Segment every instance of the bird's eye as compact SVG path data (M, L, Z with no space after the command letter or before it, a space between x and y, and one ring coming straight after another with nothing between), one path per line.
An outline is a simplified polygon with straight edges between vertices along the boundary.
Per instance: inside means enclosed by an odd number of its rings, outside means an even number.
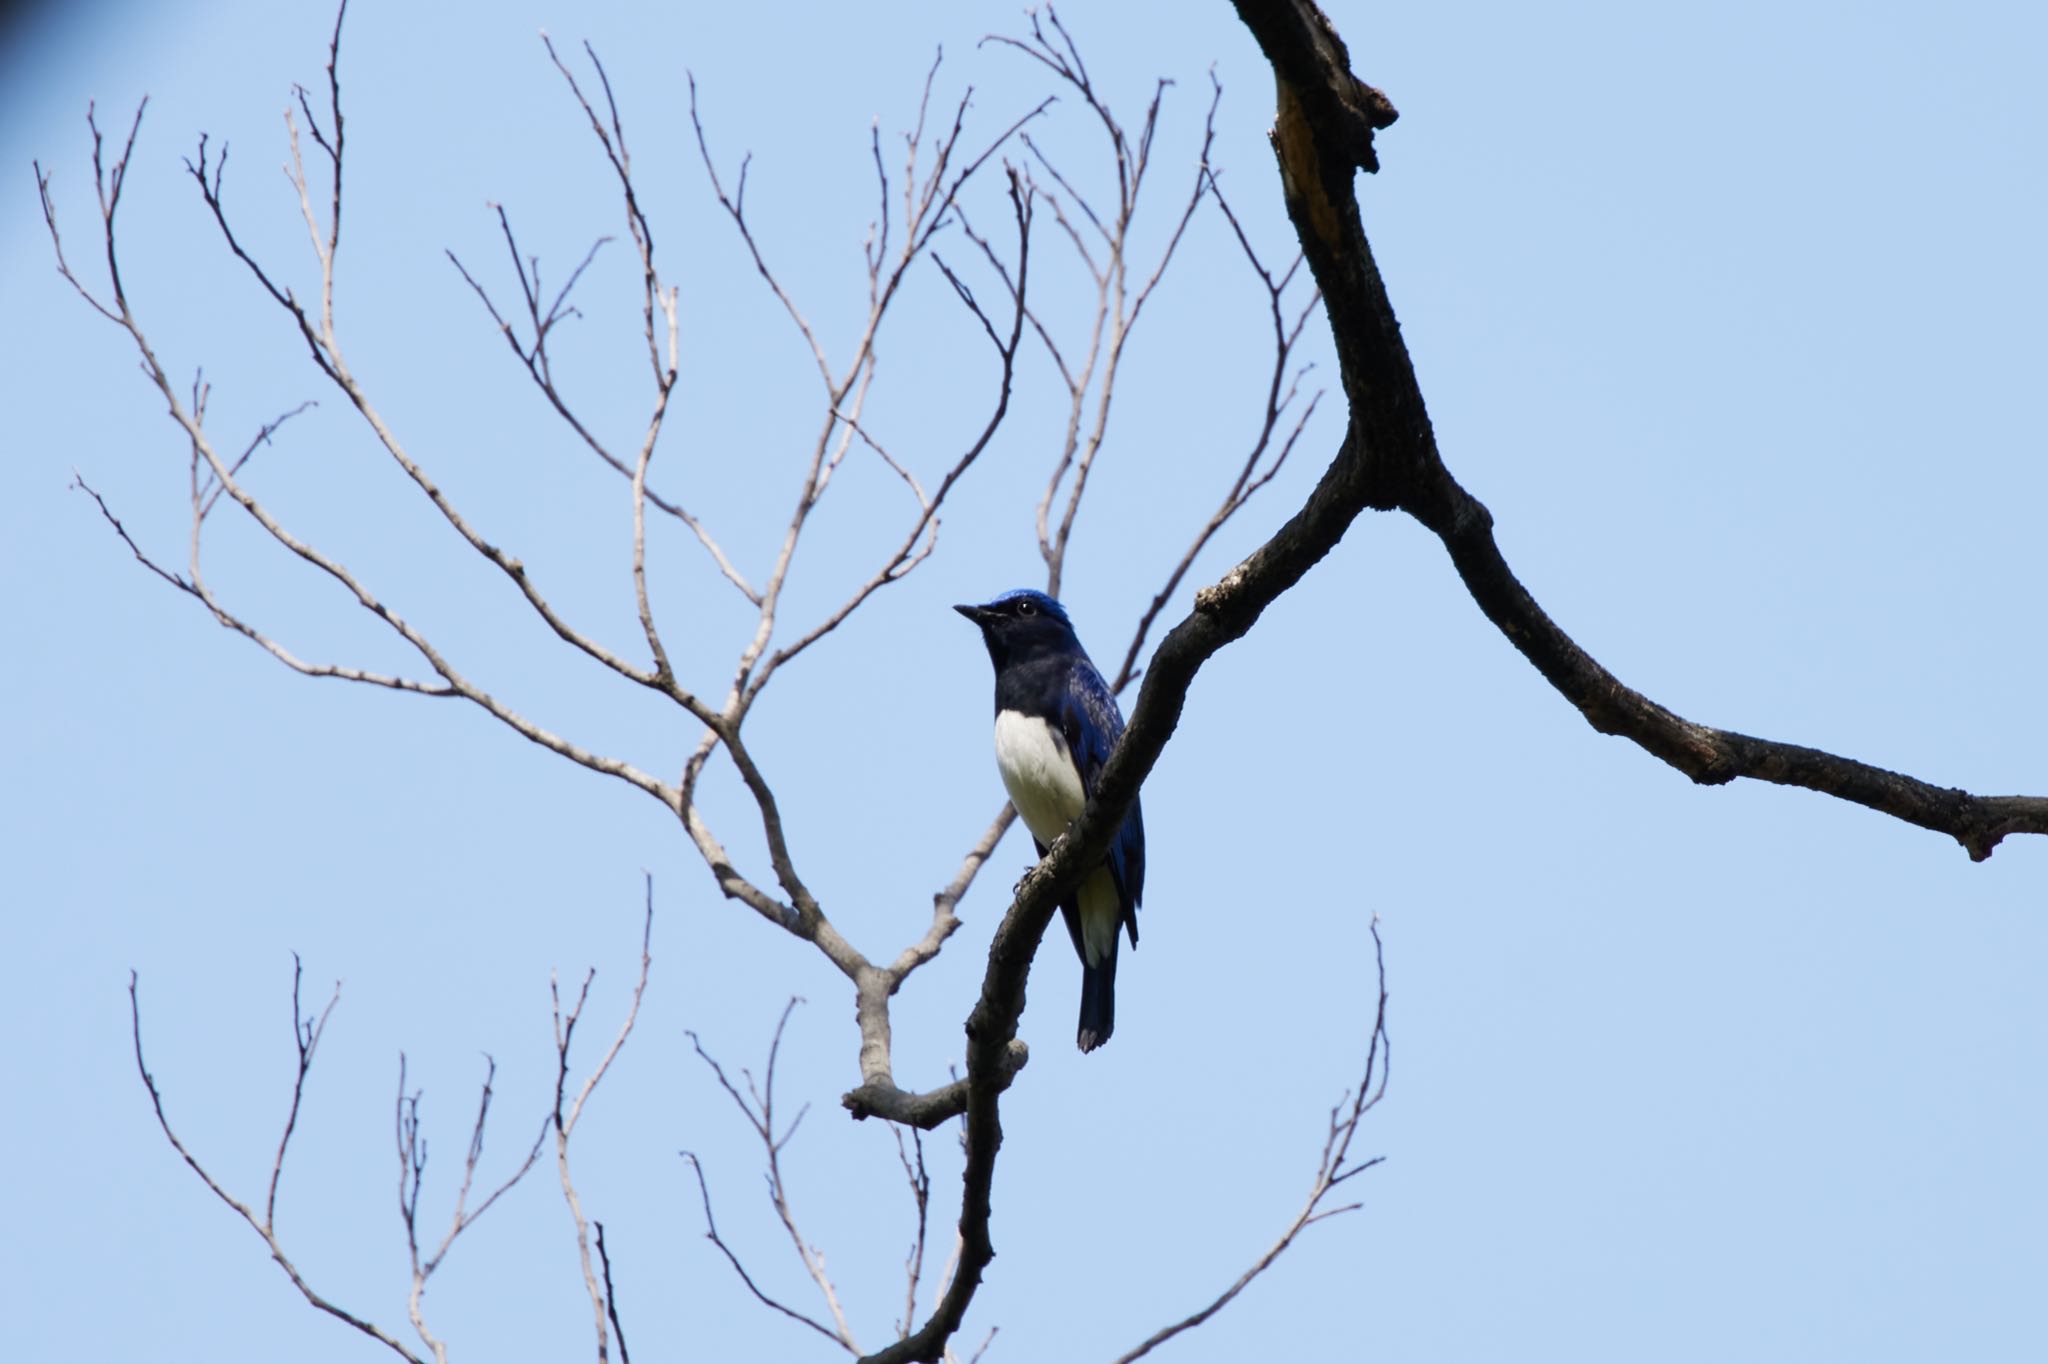
M1030 600L1026 599L1019 602L1018 607L1019 614L1023 616L1030 616L1036 614L1036 607Z

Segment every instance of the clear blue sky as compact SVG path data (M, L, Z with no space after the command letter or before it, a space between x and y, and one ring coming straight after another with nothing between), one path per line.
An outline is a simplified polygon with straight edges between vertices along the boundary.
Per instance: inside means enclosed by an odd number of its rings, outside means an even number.
M1359 1144L1388 1162L1355 1184L1365 1209L1317 1229L1175 1359L1886 1361L2031 1358L2046 1336L2048 846L2018 839L1978 867L1944 839L1817 796L1750 784L1707 791L1583 723L1477 614L1435 542L1405 519L1373 517L1203 675L1145 797L1153 869L1112 1046L1083 1059L1069 1045L1078 971L1057 931L1032 980L1032 1065L1006 1104L993 1266L965 1339L1000 1326L991 1361L1112 1357L1224 1287L1293 1215L1369 1020L1369 919L1382 920L1393 996L1394 1083ZM152 548L182 560L185 451L125 346L53 274L27 163L50 166L75 260L93 260L85 101L116 127L152 95L123 212L131 292L172 372L205 368L223 433L320 399L254 467L258 490L537 720L668 772L695 728L579 668L424 511L216 240L180 164L202 129L233 144L228 193L252 244L303 286L311 267L278 167L290 84L318 85L331 16L322 6L104 2L23 27L0 62L0 382L8 418L0 539L12 610L2 657L5 1027L4 1353L17 1359L344 1361L379 1351L311 1311L161 1141L128 1055L127 972L140 970L154 1069L186 1137L236 1191L258 1193L290 1091L289 954L303 954L311 995L345 980L283 1186L280 1223L304 1270L331 1295L403 1334L405 1273L390 1130L398 1051L425 1090L433 1219L446 1210L486 1051L500 1064L490 1159L508 1159L549 1102L548 972L599 968L590 1034L615 1025L631 976L644 868L656 879L655 974L641 1029L579 1135L582 1196L610 1228L635 1358L827 1358L822 1341L751 1304L706 1241L681 1147L704 1155L723 1228L775 1292L815 1306L765 1203L747 1134L682 1038L756 1068L785 999L805 994L785 1049L784 1103L813 1106L786 1158L797 1207L871 1349L899 1310L909 1216L888 1134L836 1109L855 1072L848 990L816 955L722 899L676 826L646 797L552 759L472 710L293 677L142 571L67 483L80 470ZM1696 720L1824 747L1980 792L2048 791L2041 620L2048 291L2038 8L1801 4L1333 7L1359 69L1403 109L1362 200L1449 463L1494 512L1507 556L1549 611L1624 679ZM621 222L594 150L534 33L593 40L609 64L684 320L683 404L660 462L758 575L814 421L806 362L711 201L687 131L683 71L693 69L721 164L755 153L748 198L768 249L837 352L850 343L870 200L866 130L906 128L935 45L989 129L1045 93L1035 68L975 40L1024 26L1012 4L788 7L356 3L344 52L351 158L340 323L355 367L450 494L609 639L633 640L621 487L552 424L441 251L511 287L486 201L503 201L552 280ZM1058 436L1061 403L1034 359L1010 424L949 514L937 557L773 687L752 729L813 885L855 943L886 956L921 933L935 891L997 806L985 655L947 604L1038 580L1029 509ZM1112 659L1255 424L1260 298L1208 214L1139 336L1065 591L1091 647ZM1267 152L1272 80L1226 3L1068 6L1097 78L1132 118L1155 76L1172 76L1151 232L1188 182L1210 62L1226 88L1216 159L1251 231L1277 261L1292 255ZM455 1359L576 1358L590 1343L566 1212L544 1170L460 1245L428 1297ZM874 421L921 471L943 466L986 401L989 360L928 267L884 349ZM311 656L387 667L404 661L367 620L224 515L208 561L221 592ZM1013 838L962 909L967 926L897 1004L898 1075L942 1082L1006 891L1030 856ZM616 246L591 274L564 373L616 436L638 428L634 279ZM747 622L690 544L660 538L653 571L685 674L717 686ZM830 501L791 592L815 614L898 512L872 468ZM1289 469L1196 572L1213 579L1296 503L1338 439L1334 400ZM729 780L711 810L746 870L768 877ZM945 1140L933 1203L942 1247L958 1192ZM1093 134L1069 103L1045 135L1077 149Z

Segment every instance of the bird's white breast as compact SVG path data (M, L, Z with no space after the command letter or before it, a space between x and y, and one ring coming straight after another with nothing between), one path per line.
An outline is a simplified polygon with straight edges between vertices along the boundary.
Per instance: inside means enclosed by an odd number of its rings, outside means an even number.
M998 712L995 725L995 747L1000 776L1019 815L1038 842L1049 845L1061 836L1085 806L1085 795L1077 769L1062 737L1044 719L1006 710Z

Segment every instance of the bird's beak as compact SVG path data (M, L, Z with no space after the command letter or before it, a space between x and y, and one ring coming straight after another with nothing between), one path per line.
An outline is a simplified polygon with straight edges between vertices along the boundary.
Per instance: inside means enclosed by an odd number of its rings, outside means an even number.
M953 607L954 610L979 626L984 622L986 615L985 607L973 605L958 604Z

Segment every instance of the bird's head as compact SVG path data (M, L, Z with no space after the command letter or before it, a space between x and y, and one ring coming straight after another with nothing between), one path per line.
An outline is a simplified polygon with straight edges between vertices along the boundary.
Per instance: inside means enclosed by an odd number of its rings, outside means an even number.
M956 605L955 610L979 626L995 666L1043 651L1065 651L1079 648L1073 627L1061 603L1044 593L1027 588L1007 592L982 605Z

